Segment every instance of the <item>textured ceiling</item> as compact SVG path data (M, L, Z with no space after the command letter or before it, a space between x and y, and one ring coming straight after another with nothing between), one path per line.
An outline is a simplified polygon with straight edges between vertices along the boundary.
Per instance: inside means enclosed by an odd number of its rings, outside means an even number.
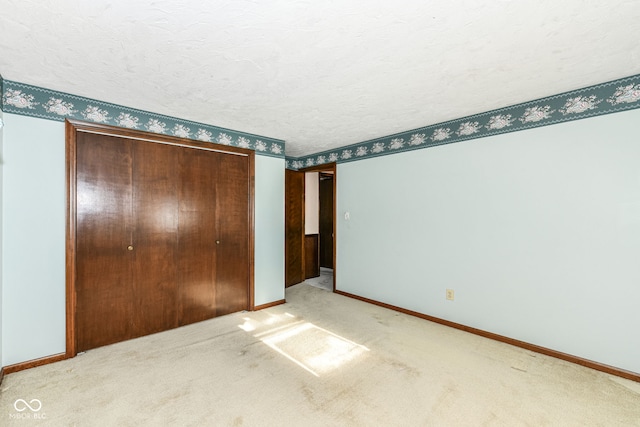
M415 1L359 0L319 1L269 0L259 1L223 0L206 2L172 1L0 0L0 72L4 78L158 113L285 140L287 156L301 156L640 73L640 1L536 0L449 0Z

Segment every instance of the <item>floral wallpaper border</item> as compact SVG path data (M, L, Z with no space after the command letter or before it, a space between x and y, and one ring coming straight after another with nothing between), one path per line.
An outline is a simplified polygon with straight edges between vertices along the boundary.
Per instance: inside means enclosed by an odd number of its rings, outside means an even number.
M565 122L632 109L640 108L640 75L636 75L540 99L453 120L350 145L336 149L296 158L286 157L286 168L294 170L333 162L341 163L436 146Z
M149 112L51 90L0 78L0 91L2 95L1 108L5 112L59 121L63 121L67 118L99 123L162 134L250 149L261 155L284 158L285 144L282 140L259 136Z

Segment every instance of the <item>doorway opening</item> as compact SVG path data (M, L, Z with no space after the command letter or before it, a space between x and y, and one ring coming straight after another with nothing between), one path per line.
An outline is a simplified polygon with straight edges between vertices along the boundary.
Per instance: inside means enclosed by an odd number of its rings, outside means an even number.
M287 183L286 196L287 200L286 249L286 287L302 282L331 291L335 291L335 257L336 245L335 240L336 232L335 228L336 210L336 164L316 166L296 171L287 170Z
M333 212L334 202L333 196L334 192L334 171L310 171L305 173L305 250L309 261L305 269L305 282L313 286L330 291L334 291L333 282L333 250L334 230L333 226L334 218Z

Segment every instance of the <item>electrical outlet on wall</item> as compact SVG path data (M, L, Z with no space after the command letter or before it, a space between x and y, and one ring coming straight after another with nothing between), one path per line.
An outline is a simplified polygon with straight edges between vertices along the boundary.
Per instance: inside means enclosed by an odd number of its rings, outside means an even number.
M452 301L454 300L454 290L450 289L446 289L446 299Z

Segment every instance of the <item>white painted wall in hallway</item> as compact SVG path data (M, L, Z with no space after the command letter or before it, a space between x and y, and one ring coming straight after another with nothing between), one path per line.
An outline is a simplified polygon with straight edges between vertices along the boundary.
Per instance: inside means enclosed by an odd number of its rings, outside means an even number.
M306 172L305 175L305 235L315 234L319 234L319 172Z

